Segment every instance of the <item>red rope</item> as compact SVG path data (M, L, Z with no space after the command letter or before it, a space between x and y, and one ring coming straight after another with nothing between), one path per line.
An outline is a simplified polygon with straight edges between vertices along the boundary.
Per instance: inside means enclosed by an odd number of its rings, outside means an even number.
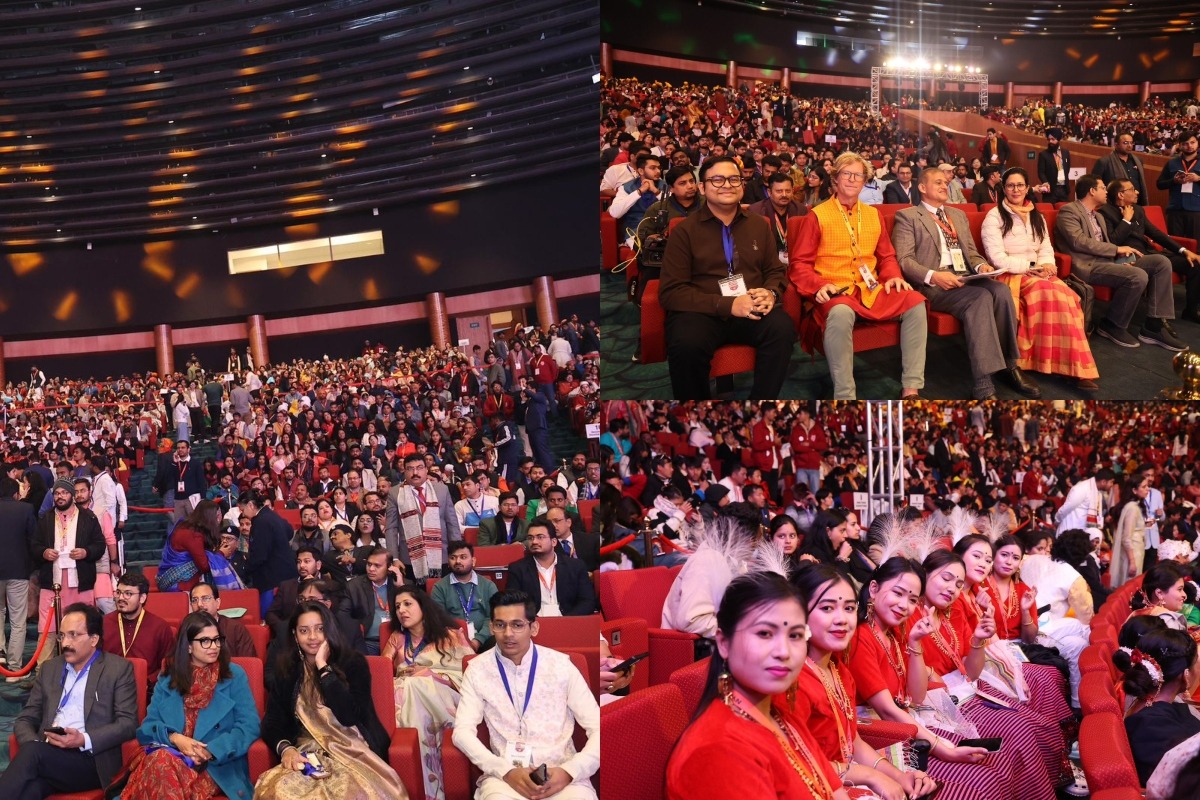
M42 631L37 647L29 662L23 666L20 670L14 672L0 666L0 676L9 677L24 677L30 673L36 666L40 655L50 632L48 625L46 630Z
M159 507L141 507L129 506L127 510L148 513L153 513L168 514L173 513L174 509L171 509Z
M637 538L638 534L634 533L624 538L607 545L601 547L600 551L601 555L605 555L620 549L629 544Z

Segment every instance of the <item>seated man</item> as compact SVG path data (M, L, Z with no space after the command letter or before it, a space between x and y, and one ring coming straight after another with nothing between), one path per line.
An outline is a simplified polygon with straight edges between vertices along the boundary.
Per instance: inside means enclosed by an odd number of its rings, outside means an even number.
M101 652L103 622L101 613L91 605L77 603L66 607L61 622L62 654L49 660L37 677L26 705L14 721L14 733L21 749L0 777L0 797L22 800L46 797L53 793L82 792L107 787L122 769L121 744L134 736L137 725L137 691L132 665L125 659ZM48 732L51 727L62 728L63 734Z
M1109 240L1114 244L1131 246L1141 257L1157 254L1168 259L1174 272L1180 274L1185 280L1185 306L1181 318L1193 322L1200 322L1200 255L1189 251L1175 241L1166 233L1149 222L1143 206L1136 204L1137 189L1131 180L1119 179L1111 182L1106 188L1108 201L1097 210L1106 223ZM1160 245L1165 252L1159 254L1152 244Z
M103 617L103 638L102 649L106 652L126 658L138 657L146 660L148 668L148 691L152 694L164 660L173 650L176 638L166 620L145 610L149 589L149 582L141 572L128 572L121 576L114 591L116 610Z
M496 657L481 657L473 668L464 673L453 736L454 744L484 773L475 794L476 800L520 799L533 797L563 800L595 800L597 795L589 780L600 764L599 707L582 675L565 654L531 643L538 629L536 602L525 592L509 591L494 596L491 611L491 625L496 641ZM576 752L572 740L576 723L583 727L589 736L584 750ZM531 772L541 764L547 765L548 780L540 787L531 780ZM490 748L478 740L478 723L486 721L490 736Z
M972 190L970 201L980 208L989 204L997 204L1002 194L1000 184L1004 173L1001 168L993 165L989 165L984 167L981 173L982 180L976 182Z
M712 356L722 344L749 344L757 349L751 397L774 398L780 395L795 338L793 322L779 304L785 288L785 269L778 257L776 242L764 218L741 211L742 180L738 163L729 157L707 159L699 172L705 206L676 226L668 241L663 263L659 299L666 312L666 350L675 399L708 399Z
M1097 212L1107 202L1107 188L1096 175L1083 175L1076 182L1077 200L1061 208L1057 214L1055 244L1058 250L1072 257L1071 271L1088 284L1113 287L1113 294L1107 317L1096 325L1096 332L1120 346L1130 348L1139 347L1139 341L1176 352L1186 349L1186 344L1177 338L1169 322L1174 316L1171 271L1171 262L1161 254L1142 255L1130 245L1119 245L1111 241L1105 224ZM1127 329L1143 294L1147 295L1147 316L1136 340Z
M434 585L431 595L432 599L453 617L468 622L468 636L472 648L477 652L487 649L493 641L489 623L491 600L498 590L493 581L475 571L474 547L466 541L456 540L449 545L449 566L452 574L444 576Z
M942 163L937 166L946 176L948 183L948 202L952 204L964 204L968 202L957 181L954 180L954 166L948 163Z
M666 187L661 178L661 158L646 152L638 156L636 166L638 176L626 182L618 191L608 210L609 215L617 220L620 240L630 247L634 247L637 240L636 234L639 226L649 208L659 200Z
M795 243L789 247L791 280L801 294L816 300L815 323L824 329L823 346L834 385L834 399L855 399L853 329L856 319L878 320L901 319L902 397L915 397L924 384L927 325L924 299L905 281L877 210L858 201L870 165L857 153L845 152L835 161L832 178L836 202L821 203L812 210L816 220L792 230ZM809 351L816 342L806 342Z
M258 654L246 626L239 620L219 614L221 604L218 586L200 583L189 590L189 609L191 613L202 611L216 619L219 634L223 639L222 648L232 657L257 657Z
M505 492L499 496L499 510L496 516L482 520L478 532L478 546L489 546L524 542L527 534L527 521L518 515L520 503L516 494L512 492Z
M529 552L524 558L509 565L507 588L524 591L536 600L540 616L585 616L596 612L596 602L594 589L584 562L577 558L559 557L556 546L558 541L550 524L541 517L529 523L527 544Z
M951 314L961 322L964 330L974 381L972 396L976 399L990 399L995 396L992 374L1001 371L1016 390L1029 397L1041 397L1040 389L1015 365L1020 355L1017 339L1016 311L1011 291L1006 284L989 279L963 280L967 274L993 271L976 249L966 215L957 209L944 207L948 196L948 177L940 169L930 168L921 173L920 182L923 200L920 206L901 210L895 217L892 236L901 268L908 280L926 296L933 310Z
M912 167L906 162L901 162L896 169L896 180L888 184L884 190L883 198L885 204L904 204L915 205L921 201L920 190L914 185Z

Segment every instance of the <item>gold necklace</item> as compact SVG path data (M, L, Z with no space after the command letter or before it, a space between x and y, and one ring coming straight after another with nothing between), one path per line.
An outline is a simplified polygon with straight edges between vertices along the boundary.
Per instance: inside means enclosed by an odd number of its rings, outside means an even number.
M771 717L778 729L771 728L762 716L760 711L753 715L742 705L745 701L735 692L727 701L729 708L737 715L748 721L761 724L773 734L782 748L786 759L813 796L825 800L833 797L833 790L819 764L805 743L792 729L775 709L771 709Z
M854 707L837 670L831 658L828 675L809 657L805 663L815 673L823 688L832 709L832 717L837 729L839 748L842 762L849 763L853 753L853 739L848 735L849 721L854 713Z
M966 676L966 670L959 653L960 644L957 633L954 629L949 618L949 612L942 612L942 625L932 631L930 637L937 648L950 658L961 672ZM941 633L942 626L949 628L949 642L944 638ZM938 617L939 612L935 609L933 613L934 620Z
M883 651L889 664L896 672L899 678L900 688L898 696L893 698L899 707L906 708L910 705L910 699L907 694L907 669L898 640L890 630L882 634L877 617L873 616L868 627ZM896 653L893 659L893 649Z

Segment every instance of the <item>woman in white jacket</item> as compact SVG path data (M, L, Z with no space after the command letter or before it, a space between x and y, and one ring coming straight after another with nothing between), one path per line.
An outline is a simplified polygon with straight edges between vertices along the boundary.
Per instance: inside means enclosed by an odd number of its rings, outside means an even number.
M1011 168L1003 174L1004 199L984 217L981 234L984 252L989 264L1013 273L1001 277L1010 287L1018 313L1019 367L1026 370L1066 375L1077 379L1079 389L1096 392L1098 372L1086 335L1084 319L1078 297L1058 276L1047 221L1027 197L1029 178L1022 168Z

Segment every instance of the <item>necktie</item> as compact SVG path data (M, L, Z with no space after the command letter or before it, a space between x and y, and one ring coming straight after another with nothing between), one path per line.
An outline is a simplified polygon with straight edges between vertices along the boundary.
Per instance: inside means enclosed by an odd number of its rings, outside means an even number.
M936 216L943 225L948 225L948 221L944 212L943 208L939 207L936 212Z
M1091 227L1092 237L1098 241L1105 241L1098 220L1094 211L1089 212L1089 220Z
M565 540L562 544L564 552L568 557L572 557L572 549L570 543Z

